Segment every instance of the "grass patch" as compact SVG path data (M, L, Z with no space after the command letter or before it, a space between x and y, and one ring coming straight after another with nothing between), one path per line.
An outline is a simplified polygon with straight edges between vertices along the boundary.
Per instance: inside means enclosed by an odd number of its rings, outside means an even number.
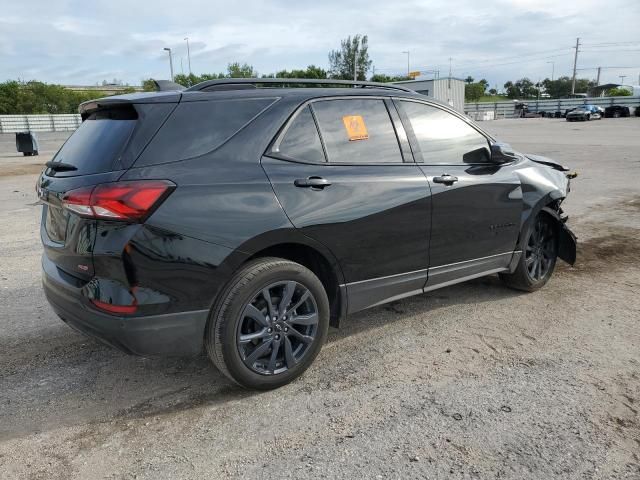
M498 102L511 101L508 97L500 95L483 95L478 101L478 102L482 103L491 102L489 103ZM470 102L473 103L475 102Z

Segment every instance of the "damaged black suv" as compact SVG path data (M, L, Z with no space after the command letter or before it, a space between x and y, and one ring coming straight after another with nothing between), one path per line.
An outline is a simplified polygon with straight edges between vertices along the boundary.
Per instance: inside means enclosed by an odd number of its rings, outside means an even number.
M566 169L549 159L516 153L453 109L402 87L362 82L316 81L285 81L272 79L210 80L188 89L109 97L81 104L82 124L44 169L36 185L43 207L41 236L45 251L42 259L44 291L55 312L70 326L130 353L141 355L199 354L204 346L215 366L242 386L267 390L288 383L310 366L325 341L329 325L337 326L349 313L496 272L511 287L532 292L547 283L559 258L573 264L576 252L575 236L567 229L560 205L570 190Z

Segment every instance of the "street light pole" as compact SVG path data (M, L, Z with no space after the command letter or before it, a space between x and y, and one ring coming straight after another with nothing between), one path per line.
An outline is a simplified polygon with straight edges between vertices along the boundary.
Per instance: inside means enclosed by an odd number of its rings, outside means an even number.
M171 48L165 47L164 50L168 52L169 56L170 64L171 82L172 81L174 80L174 76L173 65Z
M407 55L407 77L409 77L410 71L410 51L403 51L402 53Z
M547 64L552 64L552 70L551 81L554 81L554 77L555 63L554 61L548 61Z
M189 37L185 37L184 40L186 40L187 44L188 61L189 75L191 75L192 74L190 58L190 50L189 41Z

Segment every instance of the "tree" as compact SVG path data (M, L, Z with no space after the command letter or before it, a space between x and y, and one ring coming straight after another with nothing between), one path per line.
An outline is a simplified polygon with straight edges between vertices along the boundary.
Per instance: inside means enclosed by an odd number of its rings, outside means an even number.
M478 83L482 85L485 91L486 91L487 87L489 86L489 82L485 79L483 77Z
M153 79L149 78L147 79L143 79L141 83L142 85L143 91L148 92L152 92L156 90L156 87L154 82Z
M541 82L542 86L547 94L548 93L551 98L562 98L571 95L572 77L564 76L552 81L547 78ZM589 88L595 86L595 81L582 78L581 80L579 77L576 81L575 93L587 93Z
M477 101L484 95L485 87L483 83L478 82L476 83L472 83L465 85L465 101Z
M227 70L227 76L230 78L254 78L258 77L258 72L254 70L252 66L246 63L241 64L237 62L228 64Z
M489 94L492 95L497 95L498 92L497 91L495 88L491 88L489 91Z
M470 76L467 76L465 80L465 83L470 84L472 84L474 82L474 78Z
M310 65L305 69L294 69L290 71L284 70L277 72L266 77L277 78L289 78L312 79L327 79L327 71L321 68L314 65Z
M504 84L505 89L508 97L513 99L522 98L537 98L539 90L529 78L525 77L518 80L514 83L514 82L509 81Z
M607 96L631 96L632 92L629 89L617 87L609 90L606 93Z
M385 74L376 74L371 77L370 81L375 82L385 83L401 81L409 80L411 79L410 77L402 76L389 76Z
M350 36L341 41L341 46L339 50L334 50L329 53L329 74L332 79L339 79L350 80L354 78L354 62L356 62L357 74L356 76L357 80L366 80L366 73L370 70L372 62L369 57L368 50L368 39L367 35L362 36L358 34L353 37Z
M508 98L515 99L519 97L520 97L520 92L518 88L512 81L508 81L504 84L504 88Z
M14 80L0 83L0 114L46 114L77 113L79 104L85 101L105 96L104 92L92 90L88 91L72 91L60 85L51 84L35 81L22 82Z

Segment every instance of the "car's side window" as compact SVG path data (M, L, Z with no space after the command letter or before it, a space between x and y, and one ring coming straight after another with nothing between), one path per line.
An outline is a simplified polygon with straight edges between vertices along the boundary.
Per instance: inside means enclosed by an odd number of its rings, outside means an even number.
M329 162L340 163L402 163L403 159L394 127L384 101L379 99L352 99L326 100L314 102L312 105L325 146Z
M461 119L442 109L424 104L410 101L399 101L400 105L408 118L424 162L435 164L487 163L490 158L489 144L487 138Z
M290 125L279 144L275 153L279 153L285 157L306 162L326 162L317 128L309 107L307 106L299 112Z

